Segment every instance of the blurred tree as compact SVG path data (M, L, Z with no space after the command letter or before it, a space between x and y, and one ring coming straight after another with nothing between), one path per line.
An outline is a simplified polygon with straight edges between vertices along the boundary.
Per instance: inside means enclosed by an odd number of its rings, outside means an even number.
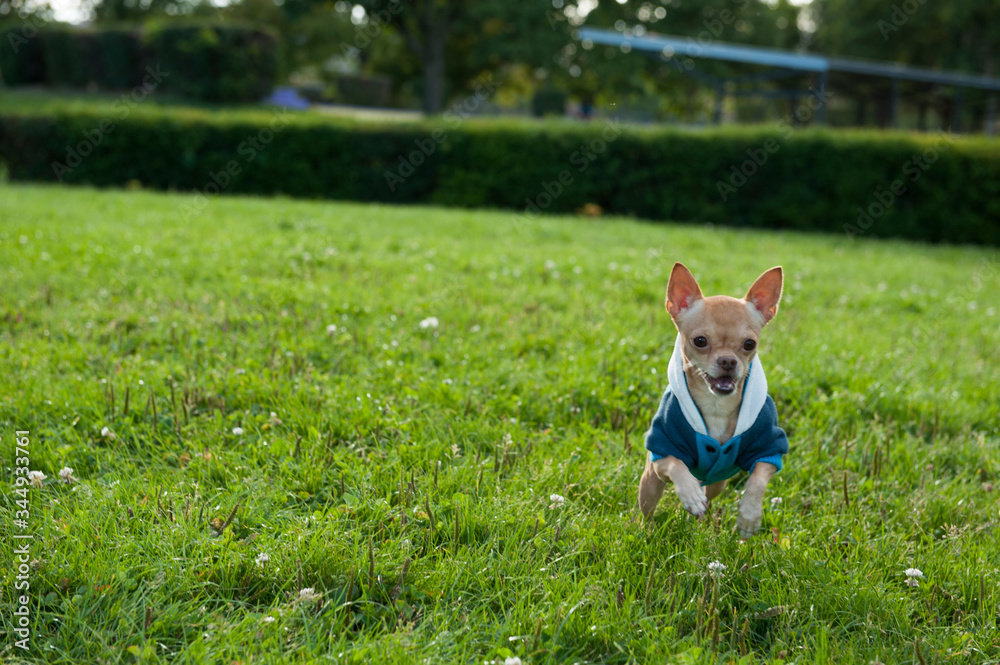
M281 44L281 60L284 70L289 73L299 72L311 66L323 67L333 56L343 55L355 38L356 26L351 23L351 5L343 1L338 2L322 0L286 0L280 4L272 0L243 0L217 11L227 19L237 20L268 28L278 33Z
M818 23L814 44L817 50L832 55L876 59L922 66L997 75L997 50L1000 46L1000 0L971 0L959 3L933 3L910 0L886 4L877 0L814 0L813 7ZM955 109L955 94L938 86L906 84L900 87L902 95L918 107L918 126L925 128L927 106L937 106L945 125L949 125ZM857 122L863 124L868 101L874 97L879 105L879 123L884 125L890 85L886 80L840 77L838 83L853 95L858 106ZM976 102L974 113L981 112L986 104L996 104L981 93L969 92Z
M477 77L515 64L537 66L549 62L553 54L569 37L562 29L565 25L549 21L550 0L358 0L369 20L382 22L390 30L399 33L411 57L415 58L422 75L422 105L425 112L432 114L441 111L449 92L472 88Z
M98 23L142 22L150 18L189 15L198 3L193 0L83 0L90 6L90 10L93 20Z
M790 49L799 47L804 37L798 26L799 9L785 0L766 2L759 0L706 0L697 3L684 0L670 0L666 2L577 0L561 8L561 18L574 27L578 25L614 29L624 34L640 36L655 32L689 38L702 43L722 41ZM718 61L680 58L665 60L653 54L641 54L625 49L575 41L565 45L557 60L559 65L552 73L554 82L569 89L582 101L604 97L610 103L624 103L630 99L653 98L660 100L660 114L681 115L691 122L701 115L714 92L696 77L700 74L726 79L749 71L747 67ZM554 0L553 5L561 5L562 0Z
M7 29L16 27L27 23L40 25L53 20L53 12L48 2L36 2L32 0L0 0L0 27Z

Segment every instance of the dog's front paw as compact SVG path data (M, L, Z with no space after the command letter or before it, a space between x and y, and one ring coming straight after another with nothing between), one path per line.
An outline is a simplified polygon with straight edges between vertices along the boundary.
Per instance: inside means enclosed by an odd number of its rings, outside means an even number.
M748 501L744 500L740 502L737 523L737 529L743 539L748 539L754 535L758 530L760 526L763 514L762 503L757 501Z
M701 518L707 510L708 504L708 500L703 489L697 481L692 482L676 484L676 493L684 508L690 513L696 517Z

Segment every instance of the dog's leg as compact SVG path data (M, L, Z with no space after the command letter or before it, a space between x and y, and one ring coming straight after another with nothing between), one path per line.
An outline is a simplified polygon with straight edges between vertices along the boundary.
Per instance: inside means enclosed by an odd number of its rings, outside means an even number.
M759 529L763 513L763 500L768 483L777 471L777 467L769 463L761 462L755 465L753 471L747 481L745 490L739 504L737 528L741 536L745 539L750 538Z
M651 463L653 471L662 480L669 480L673 483L675 491L683 506L689 513L699 518L705 514L708 504L708 500L699 480L693 475L685 464L673 456L668 456Z
M647 457L646 465L639 484L638 501L640 510L644 519L650 519L652 516L665 488L665 481L656 474L653 464Z
M705 487L705 492L707 500L710 501L717 497L725 488L728 480L722 480Z

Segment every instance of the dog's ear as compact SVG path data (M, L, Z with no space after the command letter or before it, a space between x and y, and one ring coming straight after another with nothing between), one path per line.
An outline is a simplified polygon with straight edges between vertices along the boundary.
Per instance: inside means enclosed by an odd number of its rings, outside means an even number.
M691 307L693 303L703 298L702 292L691 272L682 263L678 262L674 264L668 283L665 305L667 311L675 320L683 312Z
M763 317L764 324L773 319L777 312L782 291L783 273L781 266L776 266L763 273L749 289L744 299L749 304Z

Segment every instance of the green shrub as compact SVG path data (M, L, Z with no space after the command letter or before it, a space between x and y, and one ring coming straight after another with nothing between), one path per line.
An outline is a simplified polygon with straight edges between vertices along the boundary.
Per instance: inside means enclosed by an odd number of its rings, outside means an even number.
M0 47L0 66L8 86L44 82L53 87L80 88L95 84L107 89L127 89L142 84L146 65L168 72L162 88L195 99L214 102L243 102L260 100L270 93L277 75L277 40L271 33L240 25L188 24L168 25L144 29L108 28L93 30L61 28L45 28L15 52L10 46Z
M257 101L270 94L277 71L277 41L273 34L250 28L230 25L165 25L149 31L145 36L150 58L170 74L164 85L164 89L195 99L219 102L242 102Z
M925 240L1000 245L1000 143L997 139L857 131L728 128L696 132L664 128L646 129L616 127L597 121L585 124L442 120L433 123L381 124L288 113L286 126L268 128L274 116L262 111L213 113L188 109L139 107L122 119L106 111L10 111L0 116L0 158L7 162L12 180L55 180L54 163L67 164L72 149L90 153L74 168L59 172L65 182L117 187L136 179L146 187L213 193L212 181L224 180L224 192L402 203L430 203L512 209L519 215L572 212L591 202L608 212L645 218ZM102 121L110 118L115 126L93 147L85 143ZM233 162L240 171L230 177L220 176Z
M38 37L36 28L29 25L27 29L23 26L18 28L5 31L0 34L0 72L6 85L11 86L40 84L45 82L45 74L41 41Z
M338 100L342 103L350 105L368 107L382 107L388 103L391 92L391 84L388 77L380 76L363 76L341 75L336 78L337 90L339 94Z
M532 97L532 112L535 117L557 116L561 116L565 115L568 97L567 93L552 87L545 87L537 90Z
M99 80L99 58L97 54L97 43L95 35L91 32L64 28L49 28L39 33L42 45L45 76L45 81L49 86L61 87L82 88Z
M96 32L100 63L100 83L103 88L114 90L128 89L141 84L144 63L140 45L140 33L137 29L127 28L107 28Z

